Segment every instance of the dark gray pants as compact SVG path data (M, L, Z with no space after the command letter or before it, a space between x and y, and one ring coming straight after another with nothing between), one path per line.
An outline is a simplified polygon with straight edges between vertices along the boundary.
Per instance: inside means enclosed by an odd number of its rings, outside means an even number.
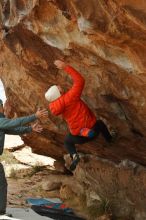
M101 133L107 142L110 142L112 138L112 137L106 125L103 121L99 120L97 120L95 124L92 128L94 130L95 134L96 135L92 138L85 137L76 135L72 135L70 132L65 138L65 142L64 143L65 147L71 156L72 155L77 153L75 145L78 144L83 144L88 142L94 139Z
M5 175L4 169L2 164L0 162L0 214L4 214L6 212L7 200L7 181Z

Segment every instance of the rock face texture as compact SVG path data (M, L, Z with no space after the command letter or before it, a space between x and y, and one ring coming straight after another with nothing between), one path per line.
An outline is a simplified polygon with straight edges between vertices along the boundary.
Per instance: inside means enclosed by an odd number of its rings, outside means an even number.
M70 180L68 177L68 182L64 182L60 191L61 197L67 199L71 198L74 199L77 197L83 199L85 207L84 208L86 214L88 209L88 213L90 217L86 219L99 219L94 217L96 217L100 214L108 213L112 212L113 219L128 220L146 220L146 207L145 209L146 197L145 193L146 187L146 170L145 168L130 161L126 160L117 165L114 163L107 160L102 160L94 156L87 155L82 157L80 162L77 168L74 173L74 180ZM51 182L48 181L48 187ZM59 181L62 179L58 179L58 183ZM71 181L73 183L71 186ZM120 218L122 215L122 219ZM91 216L94 213L92 217Z
M143 0L137 3L134 1L123 2L113 1L62 1L45 1L47 0L33 1L16 0L8 1L1 1L1 34L0 75L5 87L6 93L13 104L13 109L19 116L30 113L36 110L37 106L48 106L43 96L49 86L55 83L67 88L72 85L64 73L55 69L53 61L58 58L63 58L81 72L85 78L86 82L83 98L90 106L97 115L98 118L103 117L108 124L116 128L121 136L127 138L116 144L116 149L104 150L92 149L92 144L86 147L85 151L94 152L102 156L118 161L126 157L141 163L145 164L146 151L145 150L145 114L146 110L145 99L145 22L145 14L146 6ZM45 131L41 136L25 137L24 141L30 144L36 152L48 155L57 158L62 157L63 149L63 138L66 131L65 124L60 120L50 115L49 121L44 123ZM81 151L84 151L85 147L80 147Z
M7 97L11 100L14 112L19 116L29 114L35 111L38 106L45 107L48 105L44 98L44 94L50 85L54 84L58 84L67 89L71 86L71 81L62 71L58 71L53 64L54 60L60 58L72 65L79 70L86 79L86 83L82 98L84 99L99 118L103 118L109 126L115 128L121 137L113 147L107 148L103 147L103 140L92 143L85 146L80 146L79 150L86 153L91 153L118 162L122 159L127 158L145 165L146 161L145 139L146 135L145 131L146 127L146 95L145 88L146 80L145 76L146 66L146 48L145 44L146 38L146 4L144 0L136 1L121 1L111 0L107 1L103 0L97 1L93 0L89 1L77 0L62 1L32 0L3 0L0 4L1 37L0 68L0 76L3 82L6 92ZM65 152L63 146L63 139L67 129L65 123L59 118L54 117L50 113L48 121L43 122L44 126L44 132L40 135L27 136L23 138L26 144L28 144L32 147L34 152L51 156L55 158L62 158L62 154Z
M45 101L44 94L50 85L58 84L67 89L71 87L72 83L63 71L57 70L53 64L54 59L63 59L81 72L86 81L84 91L82 97L96 114L98 119L102 118L110 128L116 129L119 134L119 138L110 148L100 136L98 140L78 147L79 151L101 157L117 163L124 159L128 159L146 166L146 55L146 1L140 0L72 0L0 0L0 77L4 85L7 97L10 99L14 112L19 116L33 113L39 107L47 107L48 103ZM65 151L63 147L63 141L64 137L67 132L67 127L60 117L54 117L49 113L48 121L42 121L44 128L43 134L38 135L34 134L23 137L24 142L28 145L32 147L33 151L42 154L47 155L56 159L61 159Z

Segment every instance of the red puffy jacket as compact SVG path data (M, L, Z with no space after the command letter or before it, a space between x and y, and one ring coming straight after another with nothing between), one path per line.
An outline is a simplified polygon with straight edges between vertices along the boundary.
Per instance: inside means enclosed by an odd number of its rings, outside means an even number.
M73 81L73 85L71 89L60 97L54 101L49 104L49 107L51 111L54 115L58 115L62 114L63 117L66 121L69 127L70 131L73 135L79 135L81 129L86 127L87 128L92 128L93 126L96 122L96 118L95 116L86 104L82 101L80 97L85 83L84 79L75 69L70 66L66 66L64 70L67 73L72 76Z

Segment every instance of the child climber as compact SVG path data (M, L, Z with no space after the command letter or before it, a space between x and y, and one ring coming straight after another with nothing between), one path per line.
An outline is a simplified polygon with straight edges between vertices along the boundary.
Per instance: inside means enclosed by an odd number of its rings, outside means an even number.
M79 161L80 161L79 154L77 153L75 145L78 144L83 144L92 140L96 137L101 133L107 142L110 142L112 139L112 137L103 121L97 120L95 115L83 101L81 98L82 91L84 87L85 81L81 74L74 69L74 68L70 66L65 64L62 60L56 60L54 63L58 69L63 69L66 73L72 77L73 81L73 85L70 90L65 93L64 94L60 86L55 85L51 86L45 94L45 98L49 101L49 108L52 113L57 116L61 114L67 123L70 131L65 138L64 144L72 159L72 162L69 170L73 171L76 167Z

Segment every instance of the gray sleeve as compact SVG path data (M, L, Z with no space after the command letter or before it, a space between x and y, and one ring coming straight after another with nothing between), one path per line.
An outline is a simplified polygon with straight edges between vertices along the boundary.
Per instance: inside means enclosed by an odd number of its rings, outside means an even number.
M16 135L21 135L26 133L30 133L32 130L31 126L21 126L23 127L12 128L14 129L5 130L5 134Z
M12 128L24 126L22 125L35 121L37 119L35 115L35 114L32 115L24 117L20 117L15 119L1 118L0 119L0 129L4 130L8 130Z

